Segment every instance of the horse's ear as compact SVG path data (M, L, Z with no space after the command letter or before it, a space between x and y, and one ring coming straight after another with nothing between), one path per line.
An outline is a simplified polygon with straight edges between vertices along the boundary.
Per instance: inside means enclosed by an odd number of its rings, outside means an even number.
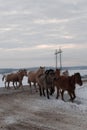
M45 65L44 67L40 66L41 69L45 69Z
M45 74L48 74L50 72L47 70L46 69Z

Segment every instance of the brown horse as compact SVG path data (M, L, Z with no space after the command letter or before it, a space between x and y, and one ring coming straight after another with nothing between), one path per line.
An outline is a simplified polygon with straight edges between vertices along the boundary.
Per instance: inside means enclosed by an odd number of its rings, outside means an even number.
M67 76L69 76L69 74L68 70L66 70L62 72L61 71L61 70L57 68L55 71L56 78L59 78L60 75Z
M41 65L38 70L34 71L30 71L28 74L28 82L31 88L31 82L35 84L34 85L37 92L36 84L39 76L43 74L45 71L45 67L41 67Z
M64 91L68 91L69 97L70 95L70 99L73 103L73 101L76 97L75 92L75 85L77 84L81 86L82 84L81 76L80 73L75 73L74 75L70 76L60 76L60 77L55 79L54 83L57 89L57 94L56 98L58 99L59 93L60 88L61 90L62 101L63 99L64 101Z
M59 78L61 73L61 70L60 69L56 69L55 72L56 79L57 78Z
M18 84L16 83L19 82L19 87L22 86L22 81L24 76L27 76L27 72L24 68L23 70L19 70L18 72L9 74L8 75L4 75L2 79L4 81L5 79L5 88L9 88L9 87L10 82L14 82L13 83L14 88L16 88L14 84L14 83ZM6 83L8 83L8 86L6 86Z

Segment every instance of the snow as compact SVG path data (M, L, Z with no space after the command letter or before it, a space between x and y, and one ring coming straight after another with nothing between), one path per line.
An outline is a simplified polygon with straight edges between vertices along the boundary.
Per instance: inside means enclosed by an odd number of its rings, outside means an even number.
M46 101L46 97L42 97L43 99L43 103L41 99L35 103L38 104L32 108L36 110L39 109L39 105L41 110L43 108L40 106L44 106L44 110L45 109L49 107L50 108L54 106L55 108L59 106L60 110L61 108L65 108L69 110L73 109L71 110L76 111L80 111L84 113L87 112L87 82L84 82L82 86L80 86L76 85L76 98L74 102L73 103L68 101L68 97L69 98L67 95L69 94L65 93L64 96L66 96L66 102L62 101L60 97L58 100L54 98L56 98L56 91L54 95L52 95L54 96L50 98L49 103L47 99ZM4 82L2 80L2 75L0 75L0 87L4 87ZM85 71L84 69L83 71L80 70L76 71L77 72L81 72L82 77L84 75L86 75L87 71L87 70ZM27 77L24 77L23 81L23 85L28 85L27 81ZM70 75L74 73L75 71L69 71ZM10 118L9 119L10 121Z
M12 116L8 116L7 118L6 116L5 123L8 124L12 124L16 122L16 119Z

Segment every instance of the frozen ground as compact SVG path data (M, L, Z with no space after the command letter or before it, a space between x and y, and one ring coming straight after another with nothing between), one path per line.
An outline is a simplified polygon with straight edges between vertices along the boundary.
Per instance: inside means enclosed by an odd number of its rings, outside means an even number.
M61 99L61 96L57 101L56 96L56 91L53 96L50 97L50 99L46 99L48 98L42 96L42 97L39 96L39 92L36 93L34 87L32 87L32 94L29 87L27 83L27 78L25 77L23 81L24 87L24 89L19 88L21 89L15 90L12 86L10 89L6 89L3 87L4 85L2 81L0 79L1 84L0 93L0 130L80 130L87 129L87 82L85 82L84 81L83 86L80 86L76 85L76 96L77 96L74 102L74 103L68 101L69 98L67 93L65 93L64 97L66 101L67 102L63 102Z
M12 88L8 90L3 87L4 88L0 88L0 130L78 130L87 129L87 83L85 82L82 87L77 86L76 89L76 96L77 96L76 100L72 103L68 101L68 96L66 92L65 95L66 102L63 102L60 97L57 101L57 99L55 99L56 95L56 93L48 99L45 97L41 97L39 96L39 92L36 93L34 88L31 89L33 89L32 94L29 87L30 86L24 86L24 90L20 88L19 90L14 90L14 88Z

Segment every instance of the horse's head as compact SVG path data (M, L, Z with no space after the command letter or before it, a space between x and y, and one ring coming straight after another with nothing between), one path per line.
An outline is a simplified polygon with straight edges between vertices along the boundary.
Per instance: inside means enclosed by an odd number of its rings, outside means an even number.
M76 73L74 74L75 78L75 82L79 85L81 86L83 83L82 82L80 73Z
M37 75L40 75L44 74L45 70L45 67L41 67L41 65L37 72Z
M47 84L50 85L50 89L49 87L50 91L50 95L52 95L54 92L55 91L54 86L55 73L56 72L52 69L48 69L50 70L46 70L45 73L45 79Z
M20 70L19 71L20 75L23 76L27 76L27 70L26 69L22 69Z
M66 71L62 72L62 75L67 76L69 76L69 74L68 70L64 70Z
M25 69L22 71L24 72L24 76L29 76L27 74L27 70Z
M56 69L55 72L56 79L57 78L59 78L60 74L60 69Z
M48 69L50 70L46 70L45 73L46 77L51 81L53 81L55 78L55 71L52 69Z

